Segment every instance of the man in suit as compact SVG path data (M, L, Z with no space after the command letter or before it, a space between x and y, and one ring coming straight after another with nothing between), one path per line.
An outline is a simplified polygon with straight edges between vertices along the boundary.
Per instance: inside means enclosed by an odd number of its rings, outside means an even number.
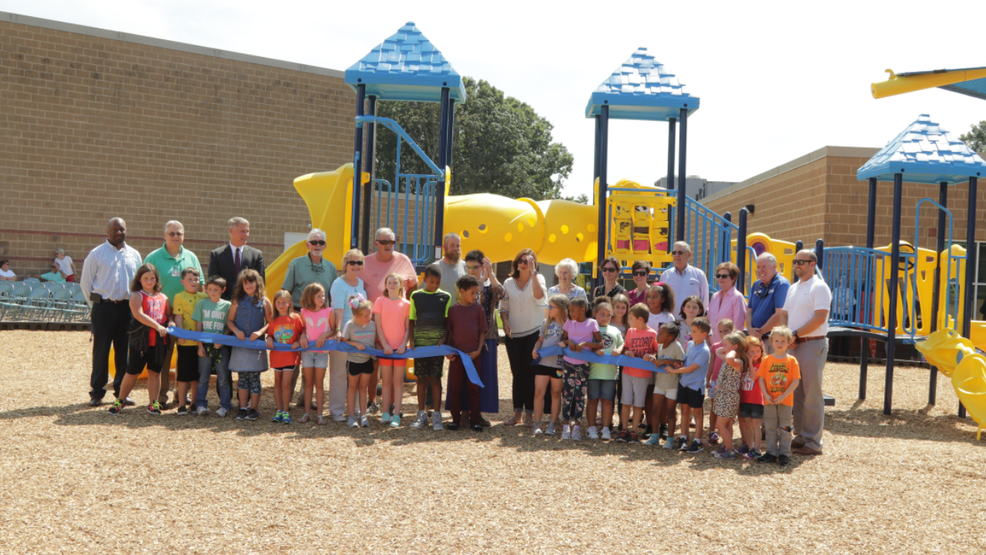
M223 300L230 300L236 284L239 273L244 269L255 269L266 281L265 268L262 252L259 250L246 245L250 232L249 223L244 217L233 217L228 222L229 240L228 244L211 251L208 272L208 276L218 275L224 278L228 284L222 296Z

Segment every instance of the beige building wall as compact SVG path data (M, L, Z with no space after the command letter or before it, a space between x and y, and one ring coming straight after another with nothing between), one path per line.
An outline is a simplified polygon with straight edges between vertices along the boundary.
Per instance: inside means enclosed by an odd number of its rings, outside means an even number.
M342 72L0 12L0 233L0 257L11 259L11 268L20 275L48 270L54 247L61 247L81 265L88 251L105 239L106 220L119 215L128 222L128 242L145 255L162 244L164 222L178 218L186 225L186 245L207 265L209 251L228 240L224 222L236 215L251 220L250 244L260 248L269 264L283 251L284 232L306 232L310 224L307 209L291 184L296 176L333 169L351 160L356 96L344 84Z

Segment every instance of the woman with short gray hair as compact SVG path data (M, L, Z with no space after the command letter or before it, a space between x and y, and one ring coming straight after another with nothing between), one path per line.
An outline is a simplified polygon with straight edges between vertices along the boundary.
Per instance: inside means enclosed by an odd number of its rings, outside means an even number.
M548 289L548 298L554 295L558 294L566 296L570 301L577 298L583 298L588 299L585 289L574 283L579 273L579 266L572 258L565 258L556 264L554 270L555 274L558 279L558 284L553 286Z

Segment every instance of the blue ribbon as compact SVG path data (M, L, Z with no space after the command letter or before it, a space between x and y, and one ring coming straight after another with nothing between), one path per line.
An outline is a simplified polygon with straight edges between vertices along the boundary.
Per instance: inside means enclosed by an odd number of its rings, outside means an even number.
M309 349L293 349L290 344L274 343L273 349L268 349L266 341L258 340L253 341L237 339L235 335L223 335L192 331L169 327L167 333L179 339L198 341L205 343L222 345L260 350L269 350L293 352L309 351L314 352L336 351L350 353L358 353L387 358L402 359L424 358L451 355L459 356L462 360L469 380L480 387L484 387L471 358L464 352L446 345L421 347L411 350L406 350L402 355L395 352L390 355L385 355L381 350L370 348L361 351L347 343L334 340L326 340L321 348L315 348L312 341Z
M569 349L555 345L537 350L541 358L556 355L565 355L571 358L592 363L600 363L640 369L656 373L667 373L663 366L659 367L650 362L637 357L630 357L623 355L614 356L610 355L598 355L590 349L583 349L581 353L577 353Z

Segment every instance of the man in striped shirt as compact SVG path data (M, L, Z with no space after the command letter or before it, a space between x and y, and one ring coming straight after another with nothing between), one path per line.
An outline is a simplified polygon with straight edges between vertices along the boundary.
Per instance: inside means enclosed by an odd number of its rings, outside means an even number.
M84 262L80 286L92 308L91 315L93 343L93 366L91 375L90 406L99 406L106 391L105 387L108 379L108 359L111 346L115 349L115 361L114 394L119 397L120 386L127 367L128 347L128 328L131 318L129 303L130 294L129 286L142 262L139 252L126 244L126 222L119 217L109 220L107 227L107 241L90 251ZM126 403L132 405L132 401L128 398Z

